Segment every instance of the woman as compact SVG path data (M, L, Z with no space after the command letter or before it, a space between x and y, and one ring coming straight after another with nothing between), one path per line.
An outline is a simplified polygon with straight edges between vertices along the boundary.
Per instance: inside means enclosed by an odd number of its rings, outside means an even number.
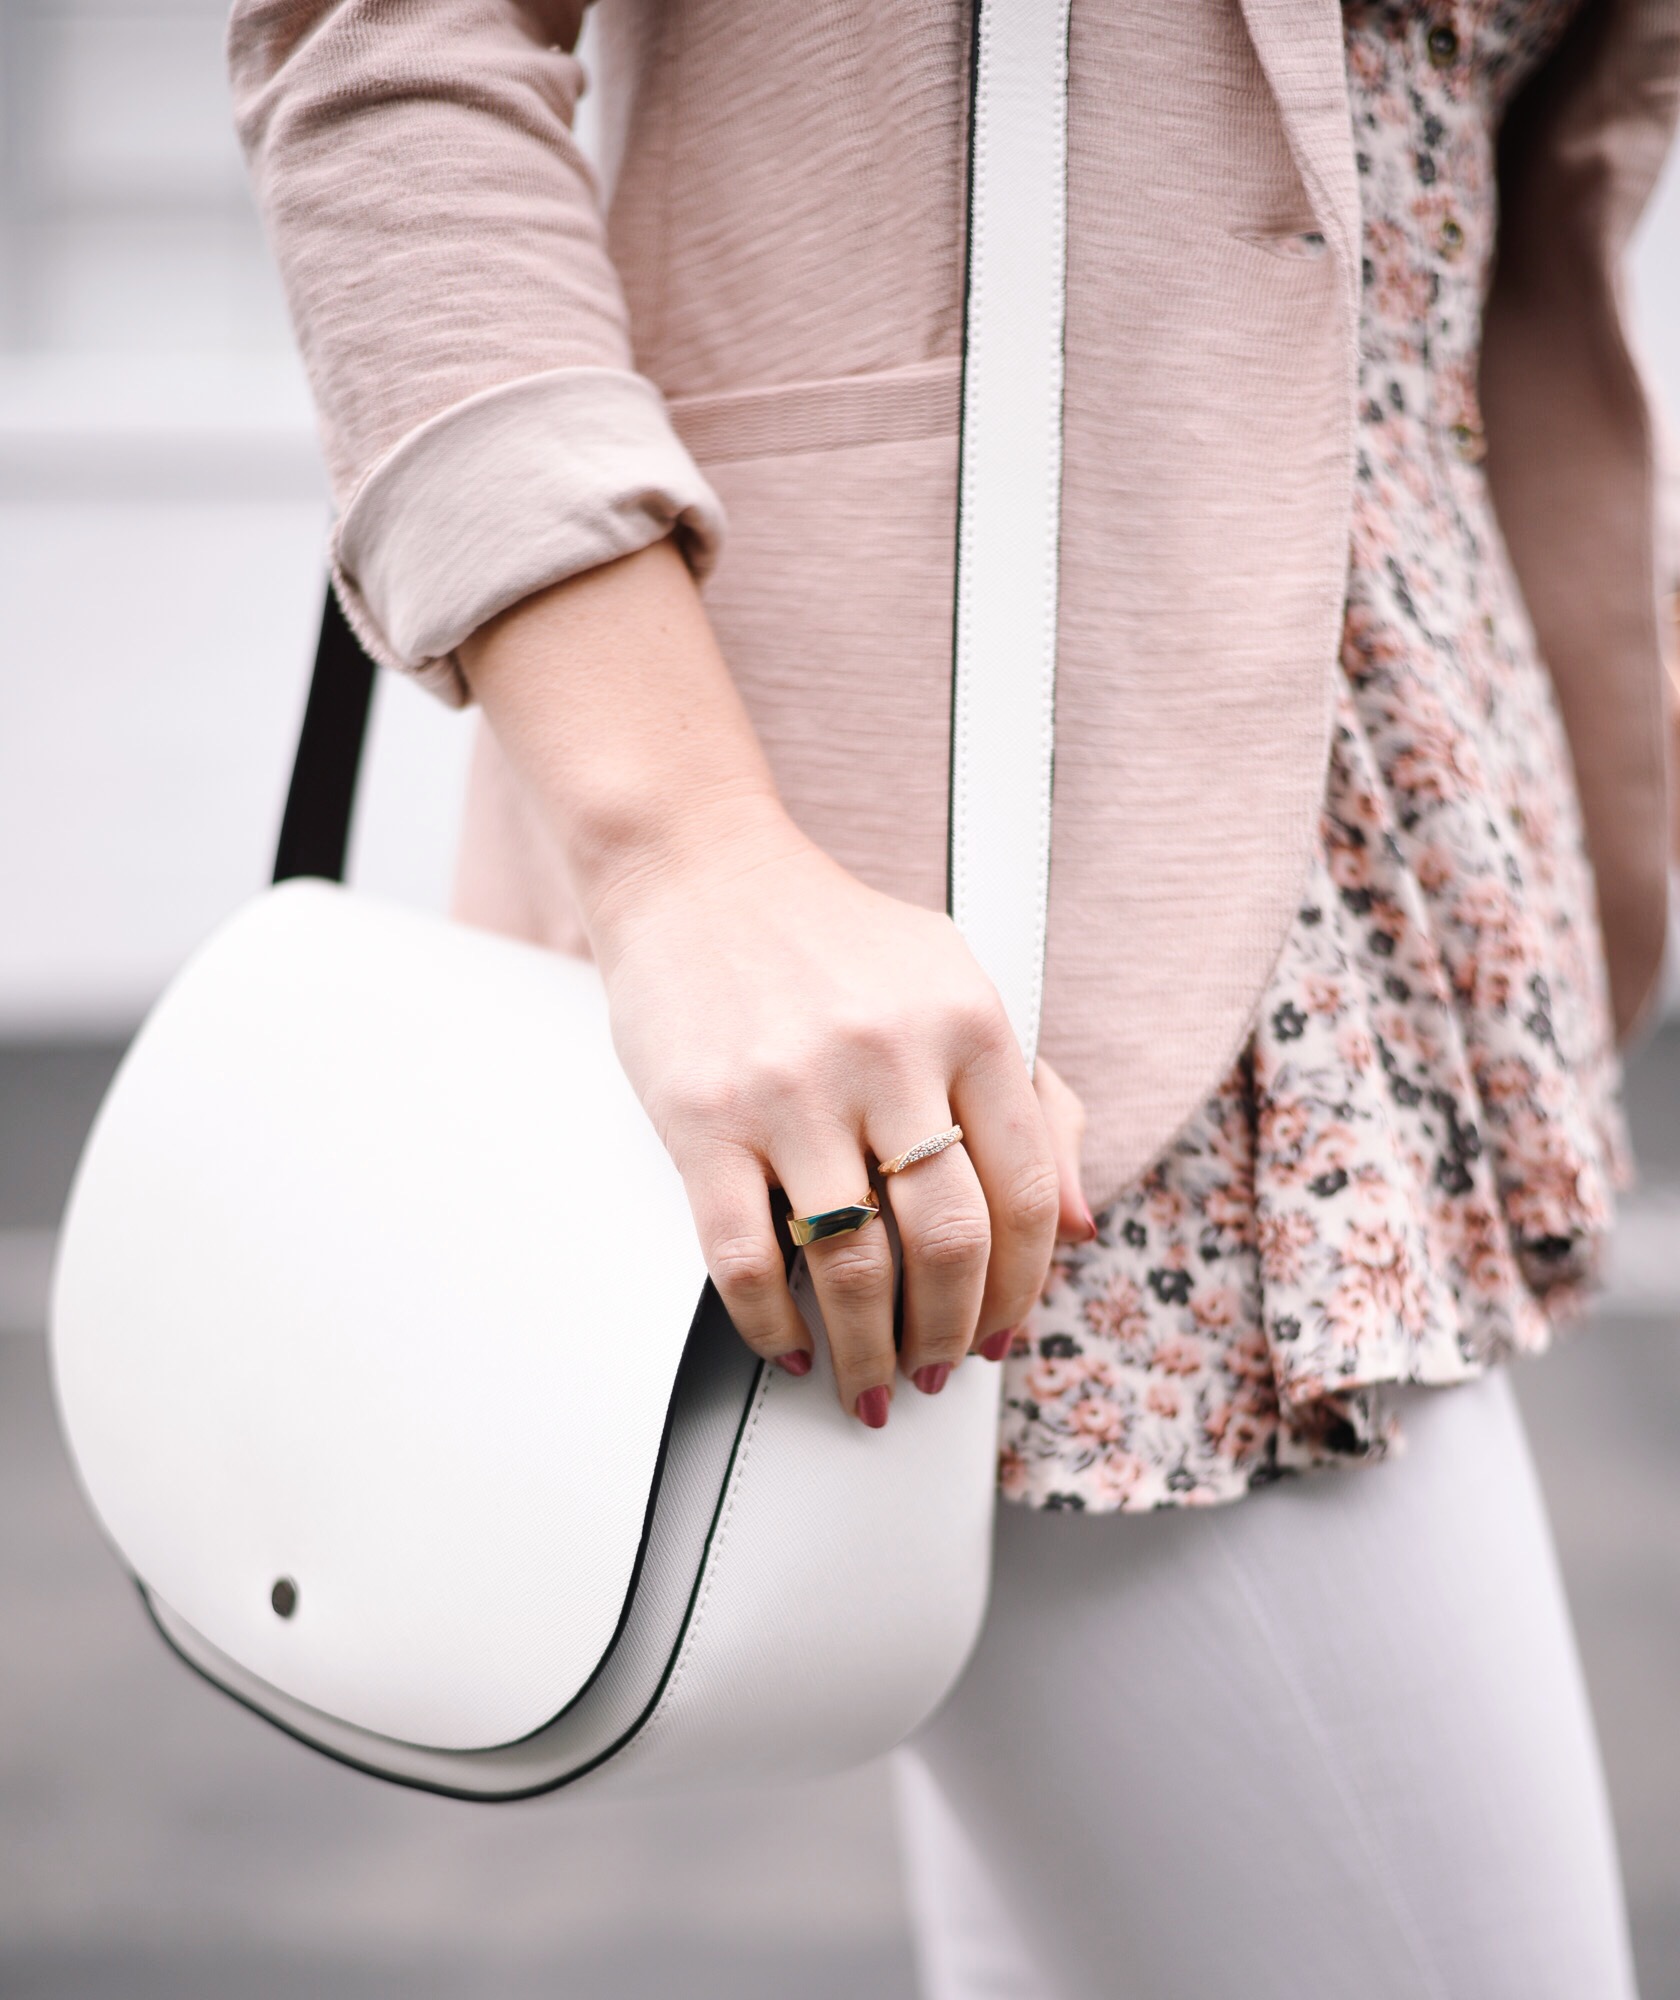
M626 1067L684 1175L709 1267L744 1339L797 1375L811 1362L774 1245L768 1187L805 1214L850 1199L876 1161L960 1122L964 1138L890 1181L906 1294L897 1355L886 1232L865 1226L808 1251L844 1406L869 1427L964 1364L1006 1369L996 1596L976 1661L903 1772L919 1939L930 1993L1623 1996L1633 1989L1601 1777L1544 1520L1499 1359L1540 1345L1593 1275L1624 1169L1613 1031L1640 1015L1662 951L1665 810L1648 423L1616 312L1616 263L1673 125L1680 18L1632 0L1348 0L1339 17L1305 0L1075 0L1070 41L1068 314L1055 818L1043 1049L1034 1079L943 904L968 9L939 0L865 14L785 0L604 0L598 31L609 198L572 139L580 6L534 0L240 0L231 37L239 117L315 387L338 501L336 587L371 651L484 712L459 881L463 917L599 958Z

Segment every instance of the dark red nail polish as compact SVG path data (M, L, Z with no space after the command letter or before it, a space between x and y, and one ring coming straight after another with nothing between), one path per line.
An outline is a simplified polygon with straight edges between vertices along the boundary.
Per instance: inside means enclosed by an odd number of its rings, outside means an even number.
M811 1354L803 1350L791 1350L774 1357L776 1364L791 1376L802 1377L810 1372L812 1365Z
M885 1386L875 1386L861 1393L856 1400L856 1415L865 1426L874 1429L881 1429L887 1424L890 1405L890 1392Z
M945 1385L951 1373L949 1364L928 1364L916 1370L911 1378L915 1386L925 1395L936 1395Z
M995 1362L1001 1362L1009 1350L1013 1340L1015 1329L1007 1328L998 1331L977 1345L976 1351L986 1359Z

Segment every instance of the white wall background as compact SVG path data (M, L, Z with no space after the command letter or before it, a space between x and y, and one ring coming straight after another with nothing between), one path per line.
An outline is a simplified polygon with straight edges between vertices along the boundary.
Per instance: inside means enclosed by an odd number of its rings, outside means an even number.
M326 516L307 403L228 121L222 62L223 0L0 0L0 1036L124 1031L190 947L265 877L313 638ZM469 725L408 685L385 679L354 859L360 880L398 896L436 904L447 883ZM1680 411L1680 169L1671 171L1640 243L1635 272L1643 344L1674 408Z

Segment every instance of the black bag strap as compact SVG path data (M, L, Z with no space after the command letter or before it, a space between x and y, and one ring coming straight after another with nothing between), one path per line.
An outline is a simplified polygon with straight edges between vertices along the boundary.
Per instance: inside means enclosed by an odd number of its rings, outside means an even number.
M325 597L313 671L290 780L273 869L275 884L302 875L342 882L377 667L347 622L335 592L329 587Z

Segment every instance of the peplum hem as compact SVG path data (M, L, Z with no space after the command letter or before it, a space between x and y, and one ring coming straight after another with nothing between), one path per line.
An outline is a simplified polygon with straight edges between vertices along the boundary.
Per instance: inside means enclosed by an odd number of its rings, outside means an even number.
M1474 982L1451 976L1421 883L1406 865L1348 688L1341 700L1322 827L1302 905L1243 1057L1162 1159L1099 1217L1096 1242L1058 1252L1043 1298L1006 1363L999 1483L1004 1498L1039 1507L1134 1511L1228 1502L1286 1474L1384 1458L1404 1445L1385 1391L1409 1382L1447 1387L1514 1356L1541 1352L1592 1291L1627 1168L1609 1036L1571 1062L1549 1016L1545 975L1529 968L1543 941L1514 903L1475 899L1483 924ZM1466 1013L1457 994L1466 983L1507 994L1501 1007Z
M1591 1293L1628 1169L1608 1033L1572 1062L1559 1041L1544 974L1530 968L1541 939L1512 902L1484 897L1481 954L1453 980L1417 876L1408 871L1347 692L1336 730L1322 831L1304 900L1243 1058L1157 1165L1099 1217L1096 1242L1058 1253L1042 1301L1007 1361L1000 1466L1003 1497L1041 1507L1131 1511L1226 1502L1287 1473L1384 1458L1404 1443L1383 1391L1403 1383L1459 1384L1514 1355L1540 1353ZM1492 959L1502 963L1503 1006L1486 1008ZM1482 1005L1464 1012L1456 992L1468 982Z

